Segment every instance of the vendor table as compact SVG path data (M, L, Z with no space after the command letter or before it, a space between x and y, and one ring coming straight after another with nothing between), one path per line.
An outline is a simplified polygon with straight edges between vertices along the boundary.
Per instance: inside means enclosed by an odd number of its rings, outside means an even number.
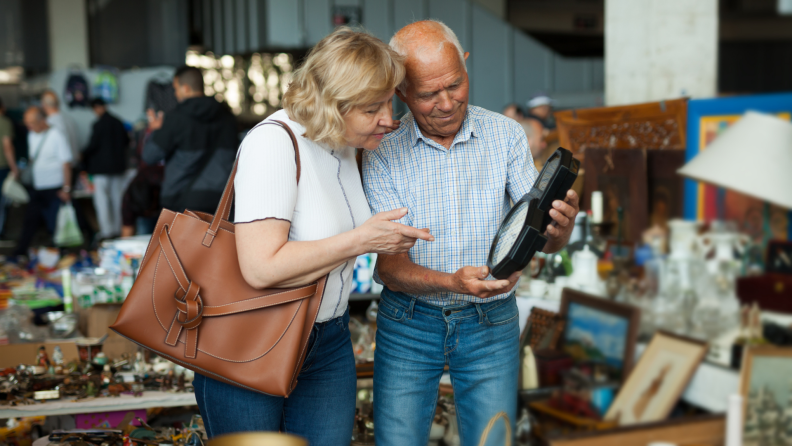
M166 407L193 406L197 404L194 393L172 393L157 391L145 391L141 397L135 397L131 395L123 395L116 397L89 398L75 402L65 399L35 404L0 408L0 419L39 416L70 415L89 413L106 412Z

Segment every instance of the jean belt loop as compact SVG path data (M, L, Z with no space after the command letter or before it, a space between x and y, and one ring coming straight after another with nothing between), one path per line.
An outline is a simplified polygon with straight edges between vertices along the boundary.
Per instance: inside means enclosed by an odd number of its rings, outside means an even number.
M413 297L411 300L407 311L409 320L412 320L414 311L414 307L417 300L418 299Z
M485 316L484 312L481 307L481 304L475 303L477 304L474 304L477 311L479 315L479 324L482 324L484 321Z

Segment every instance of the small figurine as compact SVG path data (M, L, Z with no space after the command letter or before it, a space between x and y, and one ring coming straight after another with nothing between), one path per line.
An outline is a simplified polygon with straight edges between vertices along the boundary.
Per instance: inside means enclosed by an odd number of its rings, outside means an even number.
M94 397L97 395L97 391L96 387L93 382L93 381L89 380L86 384L85 391L87 397Z
M36 358L36 364L39 366L44 367L48 369L51 364L48 355L44 346L40 346Z
M108 364L108 359L105 353L104 352L101 352L97 353L93 360L93 363L100 366L104 366Z
M133 363L133 370L136 375L144 376L147 371L146 362L143 353L140 351L138 351L135 356Z
M176 387L176 391L179 392L186 392L186 382L185 375L186 374L182 373L178 376Z
M62 374L63 372L64 360L64 356L60 346L55 346L53 354L54 370L54 374Z
M173 370L169 370L162 378L162 383L161 390L164 391L168 391L172 389L173 385L174 374Z
M103 370L101 374L103 387L109 386L112 383L113 379L113 374L111 368L109 364L105 364L103 368Z

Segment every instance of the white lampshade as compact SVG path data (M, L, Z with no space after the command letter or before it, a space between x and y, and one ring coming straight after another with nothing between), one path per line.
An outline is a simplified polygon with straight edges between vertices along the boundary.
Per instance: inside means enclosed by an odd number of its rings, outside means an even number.
M738 192L787 208L792 210L792 123L771 115L748 111L742 118L720 134L709 146L677 171L684 176Z

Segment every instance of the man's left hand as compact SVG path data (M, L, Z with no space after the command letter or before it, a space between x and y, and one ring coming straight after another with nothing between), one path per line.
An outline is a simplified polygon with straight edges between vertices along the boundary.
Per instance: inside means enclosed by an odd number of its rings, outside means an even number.
M71 201L71 197L70 193L62 189L57 192L57 194L59 198L63 203L67 203Z
M579 211L579 197L573 190L569 190L564 201L557 200L553 202L553 208L550 212L550 215L553 220L548 226L545 234L548 239L542 252L549 253L553 253L562 249L567 243L571 235L575 223L575 219Z

